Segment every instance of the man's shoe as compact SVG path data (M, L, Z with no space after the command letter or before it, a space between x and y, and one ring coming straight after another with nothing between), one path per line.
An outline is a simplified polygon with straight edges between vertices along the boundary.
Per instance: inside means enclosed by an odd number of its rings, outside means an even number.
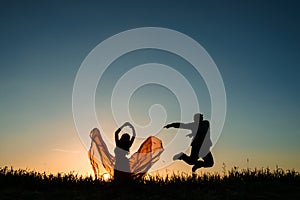
M197 163L192 167L192 172L195 173L197 169L201 168L203 166L199 166L201 165Z
M173 156L173 160L175 161L176 160L181 160L182 158L183 153L181 153L183 152L179 153Z

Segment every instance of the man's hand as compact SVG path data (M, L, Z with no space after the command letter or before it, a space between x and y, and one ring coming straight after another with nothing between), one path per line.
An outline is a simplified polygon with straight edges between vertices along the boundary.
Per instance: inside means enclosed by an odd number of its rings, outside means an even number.
M164 128L168 128L167 129L174 126L171 125L173 124L166 124L168 125L164 126Z
M191 138L193 137L193 133L189 134L185 136Z

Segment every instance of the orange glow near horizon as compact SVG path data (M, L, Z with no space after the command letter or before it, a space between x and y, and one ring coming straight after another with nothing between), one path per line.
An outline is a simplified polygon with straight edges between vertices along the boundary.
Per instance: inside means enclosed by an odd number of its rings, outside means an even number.
M11 152L8 154L1 152L1 167L7 166L11 166L16 169L26 169L55 174L59 172L67 173L72 172L85 176L94 175L88 157L88 150L83 145L74 129L73 120L61 120L60 122L56 122L55 126L50 130L45 128L47 124L40 124L33 129L44 130L42 136L38 134L40 132L24 131L25 138L20 137L12 141L8 141L3 145L9 145L4 148L10 148ZM274 169L277 165L284 169L294 169L299 171L300 161L295 158L292 153L288 155L283 152L267 152L263 153L258 150L244 149L242 153L240 149L229 146L221 137L212 151L214 156L215 164L212 168L206 169L199 169L196 173L223 173L225 163L225 169L228 170L235 166L242 168L264 168L268 167ZM155 172L151 172L151 174L160 174L162 175L176 173L191 173L191 166L188 165L181 161L175 161L170 165ZM132 148L132 152L136 151L141 142L137 142ZM8 147L14 143L23 151ZM32 139L37 141L35 145L29 145ZM60 129L66 125L73 128ZM115 131L112 126L110 129L112 133ZM103 167L102 172L106 173ZM113 133L111 138L113 139Z

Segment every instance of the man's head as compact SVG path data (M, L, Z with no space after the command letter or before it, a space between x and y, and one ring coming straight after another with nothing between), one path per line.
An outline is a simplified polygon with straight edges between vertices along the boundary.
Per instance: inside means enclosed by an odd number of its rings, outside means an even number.
M198 122L198 123L202 121L203 121L203 114L199 113L198 113L194 115L194 122Z

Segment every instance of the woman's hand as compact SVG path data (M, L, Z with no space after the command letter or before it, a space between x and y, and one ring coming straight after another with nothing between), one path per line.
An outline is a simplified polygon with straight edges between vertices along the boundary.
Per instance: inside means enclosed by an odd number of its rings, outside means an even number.
M130 128L131 124L129 122L125 122L119 129L123 129L124 127L129 126Z
M129 122L125 122L126 126L130 127L132 129L133 137L137 136L136 135L135 129L131 123Z
M131 126L130 122L125 122L123 125L124 127L127 126L131 127L132 125Z

